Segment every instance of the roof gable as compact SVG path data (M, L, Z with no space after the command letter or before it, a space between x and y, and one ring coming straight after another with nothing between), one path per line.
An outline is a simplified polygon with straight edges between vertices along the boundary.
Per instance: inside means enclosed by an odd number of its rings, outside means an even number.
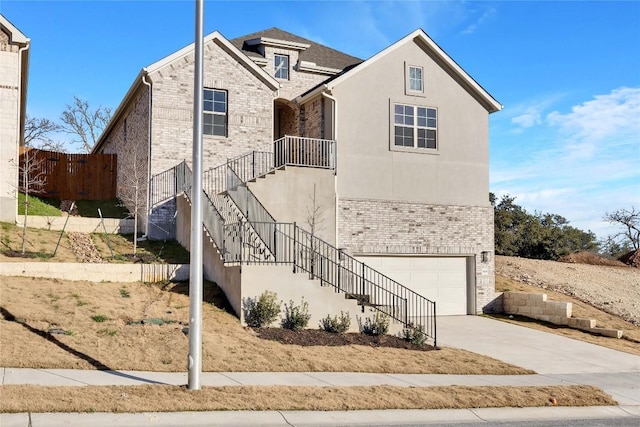
M291 49L300 51L300 61L309 64L314 64L318 67L334 70L342 70L347 67L363 62L358 58L320 44L275 27L269 29L250 34L232 39L231 42L237 49L241 50L248 56L259 61L262 56L259 52L258 46L261 43L265 45L281 45L288 44Z
M215 43L231 56L239 62L266 84L274 90L278 89L280 85L278 81L267 73L246 56L243 52L238 49L217 31L215 31L204 38L204 45L212 42ZM181 58L194 52L195 48L195 42L148 66L143 69L146 73L153 73Z
M386 48L369 59L337 76L326 81L302 95L299 99L301 103L325 90L331 91L333 87L340 85L345 80L353 77L360 71L374 64L380 59L388 55L408 43L416 43L429 54L436 63L442 68L459 84L468 92L490 113L499 111L504 107L468 74L421 29L418 29L397 42Z
M4 16L0 14L0 29L10 35L10 43L15 44L20 44L25 45L29 43L30 39L28 38L22 33L9 21Z

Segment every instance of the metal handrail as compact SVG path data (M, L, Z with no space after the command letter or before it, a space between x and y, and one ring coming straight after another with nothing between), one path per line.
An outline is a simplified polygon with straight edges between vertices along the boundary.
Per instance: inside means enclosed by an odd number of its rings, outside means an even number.
M294 272L300 270L346 294L402 323L407 327L421 327L423 332L436 343L436 303L415 292L299 227L294 223L278 223L249 189L246 183L266 174L283 165L306 166L335 169L335 141L286 136L272 143L272 151L254 151L228 160L226 164L210 169L203 174L203 190L206 196L204 225L222 254L225 263L292 264ZM192 180L191 171L186 163L182 163L152 178L152 206L182 192L190 196ZM225 207L219 195L225 192L247 220L241 220L229 206Z
M307 272L309 276L335 288L336 292L344 293L358 300L363 304L383 313L409 327L421 327L423 332L437 344L435 316L435 303L367 265L299 227L294 223L253 222L249 224L240 224L224 227L233 227L233 233L237 243L249 238L253 229L259 234L272 236L267 243L274 258L270 260L262 260L257 257L234 259L234 262L253 264L292 264L294 272Z

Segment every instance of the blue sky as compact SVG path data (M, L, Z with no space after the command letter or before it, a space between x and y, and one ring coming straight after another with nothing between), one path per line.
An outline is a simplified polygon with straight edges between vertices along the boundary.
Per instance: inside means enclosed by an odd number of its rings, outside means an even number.
M228 39L275 26L364 59L368 58L419 27L424 29L438 44L506 108L490 117L491 159L491 190L499 196L510 193L526 210L556 213L566 217L575 227L592 230L601 238L616 230L601 220L603 213L621 208L640 207L640 1L532 1L344 1L230 2L206 0L205 5L205 34L218 29ZM0 0L0 12L32 40L28 104L29 114L56 120L74 94L94 105L116 108L140 69L194 41L194 7L192 1L54 1Z

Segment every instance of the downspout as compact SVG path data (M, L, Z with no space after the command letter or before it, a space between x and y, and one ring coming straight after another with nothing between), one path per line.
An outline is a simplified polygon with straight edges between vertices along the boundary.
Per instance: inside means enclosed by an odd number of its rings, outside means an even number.
M23 86L22 83L22 62L23 52L26 52L30 47L30 40L27 39L26 45L18 49L18 98L17 119L18 141L16 153L16 162L17 166L16 173L16 183L19 182L20 156L20 147L24 142L24 129L21 125L22 107ZM16 203L14 212L16 221L17 223L18 213L18 204ZM25 78L25 85L26 87L28 78ZM16 202L19 195L16 193ZM25 216L25 228L26 226L26 214ZM26 94L25 96L25 107L26 105ZM26 118L26 107L25 109L25 120ZM25 94L26 92L26 88L24 88Z
M149 234L149 227L151 211L150 203L151 195L150 193L151 189L151 129L152 109L151 111L152 103L152 88L150 83L145 80L147 75L145 71L141 78L142 83L148 87L148 148L147 177L147 187L146 208L145 235L142 237L147 237Z
M335 210L334 214L335 220L335 246L339 247L338 236L339 223L338 212L339 214L338 204L339 200L338 195L338 182L337 178L338 166L338 149L337 145L338 141L337 135L338 129L338 106L337 99L331 95L328 94L327 91L323 91L322 96L332 101L332 125L333 127L332 138L335 142L335 154L334 177L334 198L335 196L334 204Z

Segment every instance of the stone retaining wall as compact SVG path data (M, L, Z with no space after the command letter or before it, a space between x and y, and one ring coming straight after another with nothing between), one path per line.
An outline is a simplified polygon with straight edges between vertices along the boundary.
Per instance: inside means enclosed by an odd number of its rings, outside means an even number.
M54 216L33 216L29 215L27 221L27 227L60 231L64 226L66 232L99 233L104 233L105 231L110 234L132 234L134 230L134 224L133 219L126 219L104 218L104 228L100 218L69 217L63 216L56 217ZM24 224L24 214L18 217L19 226ZM65 223L68 217L68 221L65 227Z
M516 314L556 324L567 325L568 321L572 314L572 303L566 302L557 302L547 301L547 294L538 294L518 292L505 292L503 295L503 302L504 312L508 314Z
M51 278L76 281L87 280L94 282L158 282L167 280L176 281L185 281L189 279L189 264L116 264L94 263L61 263L39 262L12 262L0 264L0 276L12 276L46 278Z
M572 317L572 303L568 302L557 302L547 301L547 295L521 292L504 292L501 298L496 299L502 301L504 313L519 315L560 325L564 325L569 327L604 336L618 338L623 337L623 331L614 329L597 327L597 322L595 319L577 318Z

